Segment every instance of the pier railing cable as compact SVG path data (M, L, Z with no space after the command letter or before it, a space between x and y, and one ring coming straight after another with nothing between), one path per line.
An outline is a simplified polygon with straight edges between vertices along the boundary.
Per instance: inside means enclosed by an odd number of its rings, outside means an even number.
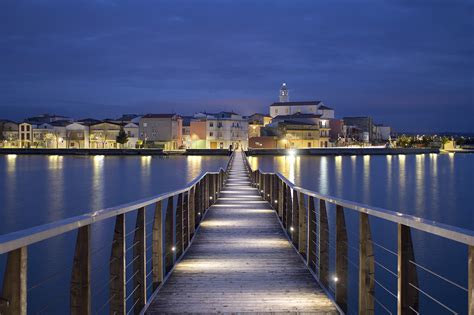
M459 312L474 315L474 231L448 225L405 214L321 194L295 185L279 173L271 173L252 169L247 158L244 158L253 183L267 201L273 206L279 219L289 238L315 276L320 285L329 292L333 292L335 302L342 311L347 312L349 290L351 289L348 285L349 249L357 249L349 244L349 237L358 244L359 264L351 263L358 271L358 294L358 307L358 314L374 314L376 304L388 313L392 313L388 307L375 297L375 285L385 290L396 300L397 314L419 314L419 297L422 295L443 308L444 312L458 314L447 303L432 295L425 289L421 289L418 283L418 273L424 272L450 285L457 294L466 294L467 310ZM467 248L467 259L465 263L468 277L466 287L415 261L411 233L412 229L464 244ZM372 240L370 218L378 218L397 225L397 252L390 250ZM397 270L393 271L375 258L373 245L395 255ZM388 274L397 278L397 294L390 291L381 280L376 280L375 273L376 266ZM359 237L352 236L346 226L345 209L355 212L359 218ZM335 235L330 237L328 213L335 209ZM329 252L335 253L334 266L330 266ZM329 270L335 270L332 275ZM330 244L333 240L335 245Z
M28 247L67 233L77 231L72 268L66 271L70 274L69 288L70 314L89 314L102 312L108 308L111 314L141 313L149 298L169 274L191 243L196 230L209 207L215 202L227 179L227 172L233 160L232 154L225 169L221 169L217 172L205 172L182 188L145 199L46 224L0 236L0 255L7 255L5 272L3 278L3 288L0 298L0 314L26 314L30 291L65 272L54 273L37 283L29 284L27 277L29 267L28 256ZM111 253L107 266L99 266L98 270L109 266L108 280L100 285L96 291L91 284L92 256L108 248ZM113 240L109 245L97 244L91 234L91 227L107 219L115 219ZM132 231L126 231L126 214L136 214L136 225ZM108 296L93 310L91 304L92 298L105 292L109 288ZM153 207L153 222L146 222L146 207ZM131 239L131 246L127 246L127 239ZM92 252L92 244L99 246Z

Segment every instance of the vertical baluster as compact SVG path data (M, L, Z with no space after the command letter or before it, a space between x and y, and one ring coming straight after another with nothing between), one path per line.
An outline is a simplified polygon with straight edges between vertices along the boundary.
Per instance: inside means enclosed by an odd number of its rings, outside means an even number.
M308 226L309 224L308 232L308 236L307 263L311 270L316 271L316 254L317 248L316 244L317 244L316 236L317 230L316 211L314 201L314 197L309 196L308 203Z
M374 257L369 218L368 214L364 213L360 213L359 216L359 314L374 314L374 300L373 296L374 292Z
M410 283L418 287L416 268L410 261L415 261L414 253L411 235L410 227L398 223L398 267L397 265L398 273L398 294L397 315L413 313L410 307L417 311L419 307L419 295L418 291L410 285Z
M289 185L286 185L286 228L288 232L288 233L291 237L292 218L292 202L291 189Z
M136 226L134 238L134 244L136 244L133 249L133 257L134 261L133 266L133 274L135 274L133 284L134 282L134 288L139 287L134 294L134 304L136 304L134 308L134 313L138 315L144 306L145 307L147 294L146 290L147 286L146 281L146 237L145 208L143 207L137 210L137 215Z
M70 306L71 314L91 314L91 293L90 280L91 264L90 255L91 251L90 246L91 246L90 237L90 225L86 225L78 229L71 279L70 294Z
M329 226L326 205L326 201L320 198L319 207L319 218L318 240L317 242L319 246L319 267L318 265L320 282L327 288L329 284Z
M188 244L195 232L196 211L195 202L195 197L196 185L194 185L190 190L188 195L189 199L188 198L189 212L189 219L188 224L189 222L188 232L189 236L188 237Z
M126 314L126 258L125 254L126 250L125 235L125 214L121 214L116 216L115 228L110 261L110 314Z
M284 201L284 187L283 182L279 177L278 184L278 215L281 221L283 222L283 217Z
M27 311L27 247L21 247L21 248L8 252L6 269L4 275L3 281L2 300L0 306L1 314L26 315Z
M162 201L157 201L155 207L154 218L152 232L152 263L153 285L153 291L163 282L164 275L163 274L163 226L162 205Z
M298 210L299 204L299 198L297 191L293 189L291 189L293 197L292 200L292 217L291 221L292 221L291 227L290 229L293 243L298 250L299 252L299 208Z
M468 246L468 314L470 315L474 315L474 246Z
M345 219L344 210L342 206L337 205L336 208L336 274L335 278L336 286L336 303L341 307L342 311L347 312L347 299L348 273L348 243Z
M183 195L182 193L178 194L177 201L176 210L175 229L176 237L175 246L176 260L180 257L184 249L183 238Z
M183 213L182 218L182 231L183 229L182 235L183 235L182 239L183 247L183 252L189 245L189 239L190 241L189 232L189 197L190 191L183 193L183 204L182 209Z
M175 260L175 247L174 238L175 230L174 232L175 227L174 222L175 221L174 217L174 213L173 196L168 198L167 207L165 215L165 276L171 270L174 264Z
M308 229L308 220L307 209L305 205L305 201L306 195L296 191L298 198L298 207L297 207L299 214L298 216L299 220L298 228L299 234L298 238L299 242L298 248L300 253L303 257L307 258L307 243L308 237L307 239Z

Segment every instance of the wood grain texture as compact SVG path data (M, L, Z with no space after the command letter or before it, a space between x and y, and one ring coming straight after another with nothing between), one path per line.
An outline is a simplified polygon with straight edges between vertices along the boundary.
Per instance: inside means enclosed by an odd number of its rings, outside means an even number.
M252 187L240 153L236 155L229 174L229 179L223 188L217 201L209 210L192 245L158 293L148 310L147 314L178 313L286 313L337 314L336 308L320 288L300 258L287 240L275 214L269 203L263 200L257 188Z

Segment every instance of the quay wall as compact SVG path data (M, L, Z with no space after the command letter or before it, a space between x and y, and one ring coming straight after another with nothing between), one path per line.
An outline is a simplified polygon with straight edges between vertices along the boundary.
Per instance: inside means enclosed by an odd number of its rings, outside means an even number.
M440 149L422 148L309 148L307 149L293 149L296 155L330 156L333 155L395 155L416 154L435 153L439 153ZM286 149L249 149L247 154L251 156L258 155L271 155L275 156L282 155L288 155L290 150Z
M159 155L211 155L226 156L230 155L230 151L226 149L190 149L186 150L164 151L161 149L76 149L55 149L33 148L0 148L0 155L12 154L23 155L80 155L84 156L93 155L120 156L136 156Z

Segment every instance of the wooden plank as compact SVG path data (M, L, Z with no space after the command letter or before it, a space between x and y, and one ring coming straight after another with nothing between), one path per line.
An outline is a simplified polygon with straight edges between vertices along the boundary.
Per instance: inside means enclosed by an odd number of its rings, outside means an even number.
M419 308L419 292L414 288L409 283L418 287L418 283L416 267L409 261L415 261L414 253L411 235L410 227L398 223L398 258L397 262L398 276L398 289L397 314L411 314L412 312L411 308L418 312Z
M22 315L26 315L27 311L27 247L22 247L8 253L6 268L4 275L3 281L2 300L0 306L1 313L14 315L18 314Z
M319 253L319 267L318 265L319 273L319 279L322 284L328 289L329 283L329 226L326 205L326 201L320 198L319 205L319 227L317 237L318 235Z
M110 262L110 314L126 314L126 258L125 254L126 250L125 235L125 214L117 215L116 218L113 241Z
M318 285L296 252L287 240L278 220L269 203L264 202L257 188L251 189L252 185L239 179L245 169L241 158L237 154L228 177L233 186L226 186L216 203L211 207L196 236L193 243L148 308L147 313L151 314L220 313L260 313L277 314L288 313L337 314L337 310Z
M374 314L375 311L374 306L374 279L375 275L374 264L374 256L369 219L368 214L360 213L359 216L359 314Z
M70 296L70 304L71 314L91 314L91 288L90 283L91 261L90 257L91 253L91 231L90 233L91 227L89 224L78 229L71 279Z
M135 291L133 296L135 305L133 310L135 314L139 314L145 305L147 301L146 261L147 260L146 253L146 225L145 220L146 216L144 207L137 210L137 217L134 238L134 244L136 244L133 248L133 274L135 274L133 280Z
M156 203L155 208L154 218L152 232L152 263L153 285L153 291L163 282L164 275L163 268L163 231L162 208L162 202L160 201Z

